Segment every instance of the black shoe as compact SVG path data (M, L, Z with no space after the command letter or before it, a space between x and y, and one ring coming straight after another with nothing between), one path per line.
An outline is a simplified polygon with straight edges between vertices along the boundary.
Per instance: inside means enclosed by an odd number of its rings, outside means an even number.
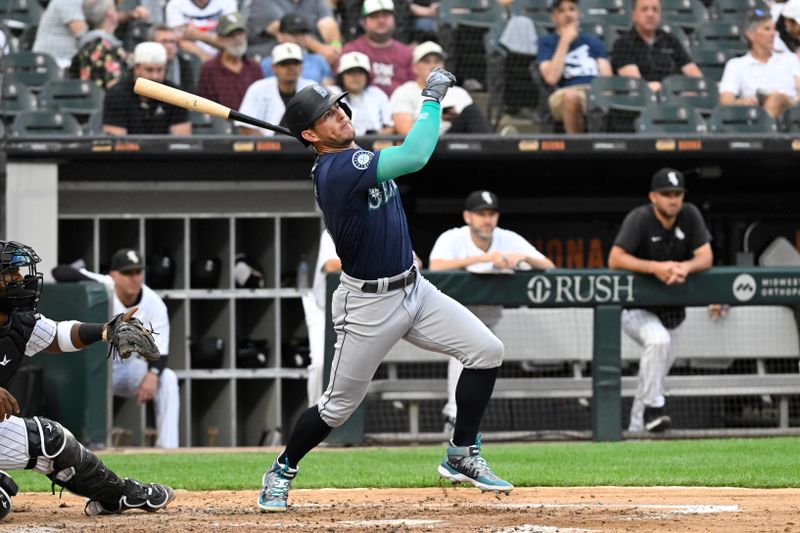
M644 416L644 426L647 431L654 432L661 432L669 428L671 424L671 419L664 406L658 408L654 407L645 407Z

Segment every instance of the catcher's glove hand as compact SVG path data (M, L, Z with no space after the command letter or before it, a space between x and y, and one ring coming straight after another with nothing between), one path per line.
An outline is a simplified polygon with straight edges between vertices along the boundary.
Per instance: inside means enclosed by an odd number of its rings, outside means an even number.
M122 359L126 359L137 353L150 362L160 359L160 353L152 335L153 331L146 328L140 320L132 316L138 308L134 308L125 314L119 314L104 326L103 337L109 344L108 356L118 357Z

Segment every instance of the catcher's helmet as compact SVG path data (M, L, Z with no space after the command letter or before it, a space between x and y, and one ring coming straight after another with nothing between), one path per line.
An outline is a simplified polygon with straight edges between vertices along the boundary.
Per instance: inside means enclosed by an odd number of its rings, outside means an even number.
M305 145L309 147L309 142L302 138L301 132L309 127L328 109L337 102L351 119L352 112L348 105L341 101L348 93L347 92L335 93L329 89L318 84L313 84L304 88L295 94L288 103L285 114L286 123L293 136Z
M40 262L40 258L30 246L14 241L0 241L0 312L7 313L16 309L34 310L41 294L42 286L42 274L37 272L36 264Z

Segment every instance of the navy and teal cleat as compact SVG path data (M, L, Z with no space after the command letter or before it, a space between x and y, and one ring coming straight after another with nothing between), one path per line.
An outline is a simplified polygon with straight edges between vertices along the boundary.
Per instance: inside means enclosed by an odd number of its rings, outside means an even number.
M291 468L287 465L282 464L276 460L272 466L264 475L262 479L262 487L258 499L258 506L262 512L285 512L287 509L287 502L288 494L292 482L298 471L296 468Z
M463 482L470 483L484 492L506 493L508 495L515 486L497 477L480 454L480 435L477 436L476 443L472 446L455 447L452 442L447 451L447 456L438 467L438 471L441 477L450 481L454 484Z

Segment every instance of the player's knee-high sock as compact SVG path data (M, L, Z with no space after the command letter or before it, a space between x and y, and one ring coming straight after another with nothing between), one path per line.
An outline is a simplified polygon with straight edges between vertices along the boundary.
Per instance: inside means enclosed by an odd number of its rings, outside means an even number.
M463 369L457 385L456 392L457 416L454 429L453 442L455 446L471 446L475 443L480 423L491 396L499 369L498 367L490 369Z
M290 435L285 449L278 459L280 463L286 464L292 468L296 468L300 460L310 451L324 440L333 429L322 420L319 414L317 405L310 407L302 413L298 421Z

